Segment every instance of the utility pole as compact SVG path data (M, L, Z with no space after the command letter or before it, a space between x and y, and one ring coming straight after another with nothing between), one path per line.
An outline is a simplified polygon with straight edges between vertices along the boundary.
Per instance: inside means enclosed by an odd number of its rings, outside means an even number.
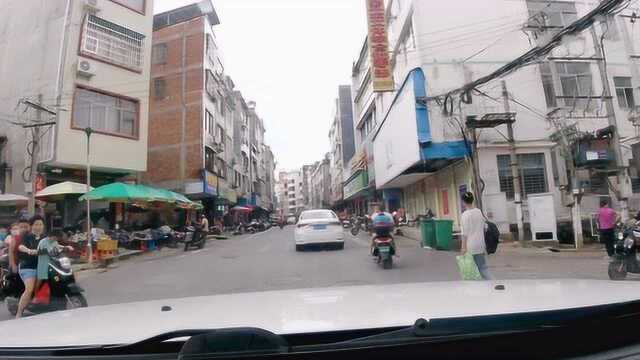
M595 27L591 25L590 30L594 46L595 55L598 59L597 62L603 88L603 96L601 100L605 102L606 110L606 115L609 125L614 127L611 138L612 146L616 159L617 184L618 182L617 196L620 207L622 221L625 222L629 219L628 202L627 204L628 184L624 172L624 165L623 161L619 134L611 92L609 80L607 75L605 63L604 64L605 55L601 45L600 40L596 33Z
M39 154L40 126L46 126L55 125L55 122L42 122L42 113L45 112L52 116L57 116L56 112L48 109L42 105L42 94L39 94L37 103L32 101L23 99L18 102L36 110L36 120L35 124L25 124L21 126L25 129L32 129L32 145L27 144L27 149L28 153L31 145L30 163L29 167L30 171L28 180L23 178L24 181L28 181L31 187L31 191L28 203L28 211L30 215L35 214L35 206L36 184L35 180L38 170Z
M89 193L91 190L91 173L90 150L90 137L93 132L91 126L84 129L87 139L87 154L86 167L86 193ZM90 200L87 196L86 200L86 209L87 215L86 219L87 225L87 248L88 262L89 264L93 263L93 259L92 255L93 251L92 246L91 220L90 213Z
M522 242L524 239L523 216L522 207L520 180L516 149L513 129L513 125L510 121L507 125L510 156L510 164L512 175L514 194L514 201L516 208L516 216L518 237L518 241ZM510 111L510 106L508 93L505 80L501 80L502 91L504 106L504 111L509 114Z
M35 214L35 195L37 190L36 185L35 179L37 175L37 171L39 156L39 127L35 127L32 131L32 143L30 167L30 173L29 179L31 186L31 193L29 198L28 207L28 212L31 216ZM36 107L36 119L39 124L42 118L42 110ZM42 94L38 94L38 104L42 104Z

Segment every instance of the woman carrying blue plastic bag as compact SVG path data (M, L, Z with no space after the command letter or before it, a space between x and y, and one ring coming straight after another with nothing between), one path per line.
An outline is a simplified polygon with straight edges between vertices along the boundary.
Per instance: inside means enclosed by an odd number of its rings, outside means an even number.
M471 280L464 277L476 277L472 270L472 265L469 260L472 258L482 279L487 280L493 279L489 273L486 260L486 251L484 235L486 220L480 209L476 208L474 204L474 197L472 193L468 192L461 196L466 210L462 213L461 220L462 239L461 250L461 256L458 260L459 266L464 280Z

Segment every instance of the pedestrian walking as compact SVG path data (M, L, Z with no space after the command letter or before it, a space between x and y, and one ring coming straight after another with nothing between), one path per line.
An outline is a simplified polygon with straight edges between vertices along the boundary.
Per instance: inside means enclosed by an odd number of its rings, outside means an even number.
M465 192L462 196L465 209L461 217L462 242L461 247L461 255L468 253L472 255L474 260L483 279L488 281L492 278L488 271L486 259L486 248L484 235L485 227L485 218L480 209L475 207L474 196L471 192Z
M605 199L600 201L600 208L598 214L598 222L600 238L600 242L605 244L605 246L608 257L612 257L614 255L615 227L617 215L615 211L609 206L609 202Z

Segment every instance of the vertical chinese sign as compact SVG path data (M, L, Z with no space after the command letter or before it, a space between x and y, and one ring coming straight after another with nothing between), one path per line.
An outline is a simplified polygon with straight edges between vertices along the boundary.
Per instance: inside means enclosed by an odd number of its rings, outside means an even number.
M385 18L385 9L383 0L366 0L367 7L368 29L368 41L369 51L371 58L371 64L370 68L374 92L394 91L394 84L389 55L388 47L387 26Z

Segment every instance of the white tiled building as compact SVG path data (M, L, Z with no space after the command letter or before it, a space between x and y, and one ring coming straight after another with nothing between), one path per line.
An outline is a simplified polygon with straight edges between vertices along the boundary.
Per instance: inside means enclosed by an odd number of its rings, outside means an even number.
M143 172L147 167L147 137L149 82L153 8L153 0L50 1L46 0L32 1L3 0L0 18L0 77L5 85L0 88L0 112L5 120L33 122L37 113L32 109L23 114L20 106L16 112L16 104L22 98L37 102L40 96L44 105L57 111L57 116L44 115L41 121L56 121L56 126L41 128L40 158L41 172L48 184L66 180L83 182L86 160L87 138L83 129L90 126L94 131L91 137L91 150L95 184ZM25 193L23 171L29 162L25 145L31 140L31 133L4 120L0 125L0 133L8 138L1 159L6 165L4 174L0 174L4 184L2 192Z
M369 72L369 57L366 40L359 57L354 63L352 81L356 135L356 153L350 165L357 167L358 158L365 160L370 186L375 182L375 198L400 201L411 217L431 209L440 217L458 221L461 210L459 195L460 191L473 190L475 185L470 162L464 159L469 150L460 129L467 116L505 112L500 81L496 80L478 88L487 97L473 91L470 104L460 102L460 97L423 101L429 97L445 93L491 72L543 42L558 29L587 14L596 4L526 0L504 2L499 0L438 2L405 0L387 0L386 4L390 49L394 72L395 92L373 93ZM549 138L556 130L546 118L550 112L566 125L575 125L581 132L607 127L606 108L600 97L603 89L597 62L585 58L595 54L591 35L588 30L567 40L540 63L523 67L504 78L510 97L510 111L517 113L514 129L524 195L524 221L528 222L527 195L543 193L553 196L556 216L561 221L570 219L570 211L563 203L560 187L567 184L566 168L557 143ZM632 8L595 25L597 36L604 35L609 83L612 89L616 121L621 139L624 165L632 158L631 145L637 142L637 129L631 121L639 97L636 59L640 51L631 40L640 36L638 27L633 27L629 18ZM506 232L516 221L510 169L505 125L479 131L478 146L480 177L484 183L483 202L486 213ZM594 211L597 198L610 192L593 177L589 187L584 187L583 214L586 218ZM356 188L366 192L366 181L359 180L360 186L345 185L345 197ZM638 176L631 170L623 188L628 187ZM629 194L631 208L637 209L635 194ZM437 16L433 14L456 14L456 16ZM443 115L445 105L451 115Z

